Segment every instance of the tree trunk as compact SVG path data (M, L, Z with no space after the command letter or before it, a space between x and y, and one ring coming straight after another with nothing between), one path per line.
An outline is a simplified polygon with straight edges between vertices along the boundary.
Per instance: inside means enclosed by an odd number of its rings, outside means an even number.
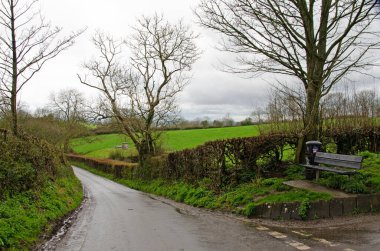
M70 138L66 138L64 141L64 144L63 149L64 153L69 153L70 148L69 150L69 148Z
M11 102L12 124L12 130L13 134L17 136L18 134L18 126L17 105L17 88L18 72L17 51L16 36L15 17L14 8L14 4L13 0L11 2L11 29L12 51L12 81L11 98Z
M306 111L304 121L304 129L299 136L296 152L295 161L297 163L303 163L305 159L305 151L306 147L305 143L310 140L319 140L320 136L319 134L320 124L320 115L319 111L320 95L319 91L318 84L309 84L307 90Z
M18 134L18 124L17 107L17 98L16 100L17 95L12 93L14 92L12 90L11 99L11 107L12 131L13 135L17 136Z

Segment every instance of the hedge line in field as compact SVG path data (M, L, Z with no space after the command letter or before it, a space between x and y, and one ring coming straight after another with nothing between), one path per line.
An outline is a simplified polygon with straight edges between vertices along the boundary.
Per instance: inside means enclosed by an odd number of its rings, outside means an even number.
M131 163L120 161L108 159L101 159L88 157L80 155L72 154L67 154L66 156L69 160L73 161L77 161L85 164L91 167L104 172L107 173L112 174L116 177L121 178L121 177L132 178L133 176L134 170L137 168L138 164L136 163Z
M152 179L157 178L162 178L168 180L181 180L193 184L206 179L213 189L218 190L224 186L232 186L246 182L258 177L273 176L277 172L281 172L284 167L284 155L292 158L294 156L288 149L295 149L297 144L298 139L296 135L288 134L271 134L254 137L227 139L208 142L193 149L188 149L150 158L143 167L138 167L137 163L129 163L105 159L98 159L74 155L67 155L69 159L83 162L90 166L102 171L113 174L117 177ZM365 127L358 129L348 128L331 130L323 132L322 142L325 147L329 143L334 143L338 153L349 154L354 154L359 151L368 150L374 152L379 152L380 132L380 126L375 127Z

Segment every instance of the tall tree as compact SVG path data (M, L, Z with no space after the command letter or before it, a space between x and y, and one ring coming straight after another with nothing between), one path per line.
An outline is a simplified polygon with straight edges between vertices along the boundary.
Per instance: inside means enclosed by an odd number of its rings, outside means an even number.
M64 50L73 45L75 39L81 32L74 33L66 37L58 38L62 32L62 28L56 27L52 27L51 24L45 21L38 7L40 0L0 0L0 91L5 95L9 102L12 118L12 131L16 136L18 132L17 107L17 98L20 91L42 67L47 61L55 57Z
M83 94L76 89L63 89L55 93L50 94L50 101L48 105L48 110L59 120L63 122L61 135L63 135L63 148L66 153L69 149L69 143L71 139L80 136L80 134L84 132L84 127L83 122L85 122L86 114L86 102Z
M86 106L86 102L83 94L76 89L63 89L55 93L51 93L49 107L53 113L57 118L67 122L76 122L85 120Z
M166 123L171 121L176 110L176 104L175 99L177 95L189 81L190 77L188 73L199 55L199 51L195 43L196 35L185 25L181 22L174 24L167 22L162 16L156 15L152 17L143 17L139 19L133 33L125 44L128 48L130 53L129 64L120 64L122 44L109 37L99 34L92 40L100 53L100 58L85 64L84 67L96 81L92 81L85 77L79 76L81 83L101 91L109 104L110 110L128 136L132 139L139 153L141 162L148 156L156 153L157 136L156 129Z
M319 139L318 130L320 121L319 108L321 98L329 93L332 87L351 72L363 72L366 68L375 64L373 50L379 49L380 41L379 25L378 20L379 12L376 8L377 2L372 0L230 0L203 0L196 12L201 24L224 35L222 50L236 54L239 66L229 66L229 70L239 73L273 73L293 76L299 79L306 92L306 110L304 120L304 128L300 133L296 161L301 162L302 158L304 143L306 139Z

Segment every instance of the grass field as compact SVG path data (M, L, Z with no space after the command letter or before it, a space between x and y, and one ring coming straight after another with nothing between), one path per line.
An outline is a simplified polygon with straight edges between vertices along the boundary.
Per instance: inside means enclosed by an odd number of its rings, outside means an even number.
M259 130L258 126L240 126L238 127L215 128L205 129L181 130L169 131L165 131L162 136L162 145L166 151L172 151L181 150L189 148L193 148L206 142L221 139L256 136L259 135ZM71 142L71 146L76 153L82 154L93 157L98 157L103 158L108 157L110 152L114 151L116 146L121 145L122 142L129 142L130 148L127 152L127 154L135 154L136 150L130 139L124 135L120 134L109 134L107 135L90 136L88 137L75 139Z

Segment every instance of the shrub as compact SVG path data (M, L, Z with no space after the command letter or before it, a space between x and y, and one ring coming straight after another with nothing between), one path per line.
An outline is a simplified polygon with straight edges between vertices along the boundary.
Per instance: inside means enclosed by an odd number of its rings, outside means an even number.
M21 134L19 137L9 137L6 142L0 140L0 188L0 197L2 197L6 194L12 195L19 192L25 191L36 186L41 185L48 179L55 180L58 175L59 175L60 167L66 165L62 152L47 142L33 137Z
M161 165L166 169L162 171L166 178L177 180L182 179L187 182L194 183L203 178L210 178L213 182L213 189L218 190L225 186L241 184L258 178L264 174L266 170L272 169L280 163L283 149L285 145L294 145L296 141L293 136L278 134L276 135L269 135L247 138L241 138L221 140L209 142L194 149L190 149L169 154L167 158L167 165Z
M112 150L109 154L108 158L115 160L119 160L122 161L126 159L125 153L123 151L125 150L115 149L117 150Z
M304 179L304 167L299 165L292 165L288 166L284 173L285 173L286 177L291 180L302 179Z
M362 181L354 180L347 182L343 184L342 185L342 190L349 193L368 193L368 189L364 184Z
M306 219L310 208L311 207L309 199L305 199L301 202L298 213L299 215L302 219Z
M371 181L370 176L359 173L356 174L350 178L348 176L329 173L327 173L326 175L325 173L325 178L320 179L319 182L320 183L328 187L335 189L339 189L344 191L348 193L369 193L369 188L365 185Z
M37 175L36 170L32 168L32 166L28 163L15 162L9 159L5 161L0 159L0 198L7 195L11 196L17 193L28 190L32 187L35 181Z
M252 203L249 203L245 206L244 211L245 212L243 212L245 216L249 217L255 215L256 211L256 207L254 203L250 202Z

